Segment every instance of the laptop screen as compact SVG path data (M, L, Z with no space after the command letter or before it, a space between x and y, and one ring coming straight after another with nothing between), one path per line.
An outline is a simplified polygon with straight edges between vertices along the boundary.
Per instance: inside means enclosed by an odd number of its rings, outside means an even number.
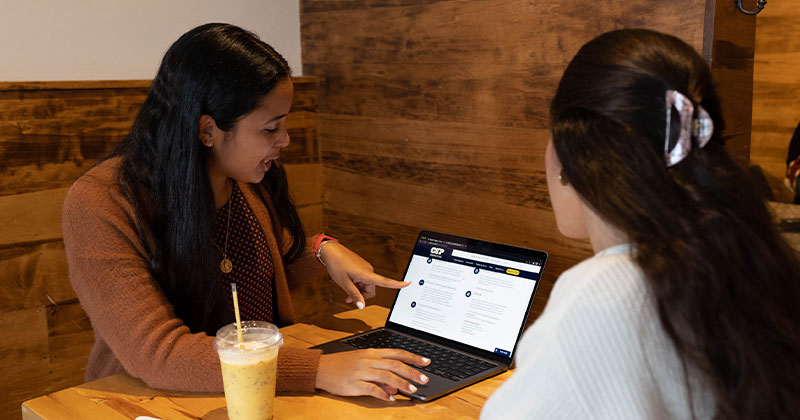
M510 358L522 329L547 256L544 252L427 231L422 231L418 238L404 278L412 284L399 291L389 317L389 322L448 339Z

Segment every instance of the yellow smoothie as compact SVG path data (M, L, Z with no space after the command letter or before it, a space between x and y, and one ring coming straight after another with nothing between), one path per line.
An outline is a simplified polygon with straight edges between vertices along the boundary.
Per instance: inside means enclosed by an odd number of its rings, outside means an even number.
M247 360L225 360L221 357L221 365L228 415L230 420L268 420L273 418L273 406L276 384L277 352L269 352L267 360L252 360L253 356L248 357L253 364L242 364Z
M226 325L218 331L214 341L214 345L219 355L228 415L230 420L271 420L273 416L277 369L277 355L283 339L276 326L267 322L255 321L242 321L242 341L239 341L237 329L235 324Z

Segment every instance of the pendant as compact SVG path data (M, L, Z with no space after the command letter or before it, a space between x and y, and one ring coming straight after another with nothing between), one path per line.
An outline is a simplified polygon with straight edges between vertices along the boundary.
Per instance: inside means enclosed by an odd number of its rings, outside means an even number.
M222 272L226 274L230 273L232 271L233 265L231 261L231 260L226 257L221 260L220 265L219 265Z

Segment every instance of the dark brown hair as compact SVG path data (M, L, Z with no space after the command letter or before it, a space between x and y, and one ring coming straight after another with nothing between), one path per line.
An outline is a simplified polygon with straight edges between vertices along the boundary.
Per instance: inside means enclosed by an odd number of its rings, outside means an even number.
M634 245L636 260L644 272L656 302L661 322L683 362L684 373L689 363L705 375L717 402L717 417L731 419L791 418L800 414L800 267L797 257L780 236L772 220L762 193L724 149L720 102L707 64L692 48L678 38L647 30L620 30L604 34L584 45L566 68L551 107L551 123L554 146L567 178L583 200L607 221L625 233ZM665 91L675 89L706 109L716 125L713 137L702 150L695 143L687 158L668 169L663 158L666 127ZM670 133L679 131L675 118Z
M149 270L161 287L176 313L193 332L204 331L213 336L219 327L232 320L223 318L231 312L219 297L224 291L224 284L216 267L219 259L212 243L215 203L207 168L209 150L198 141L198 122L201 115L211 115L221 130L232 130L239 119L256 108L277 85L290 77L291 71L285 59L253 33L229 24L211 23L194 28L183 35L167 50L145 100L127 136L113 154L122 158L119 181L123 192L136 211L140 240L148 246ZM275 161L261 183L262 199L280 224L292 233L292 246L282 258L290 262L302 254L305 244L305 234L296 209L290 197L285 170Z

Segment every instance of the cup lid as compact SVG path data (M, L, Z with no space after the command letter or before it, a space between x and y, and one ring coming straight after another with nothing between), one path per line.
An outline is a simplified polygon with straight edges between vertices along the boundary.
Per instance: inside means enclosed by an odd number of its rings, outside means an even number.
M235 323L228 324L219 329L214 340L214 346L219 351L234 350L238 353L256 353L272 347L280 346L283 342L283 337L275 324L263 321L242 321L242 335L243 341L239 342L237 328Z

